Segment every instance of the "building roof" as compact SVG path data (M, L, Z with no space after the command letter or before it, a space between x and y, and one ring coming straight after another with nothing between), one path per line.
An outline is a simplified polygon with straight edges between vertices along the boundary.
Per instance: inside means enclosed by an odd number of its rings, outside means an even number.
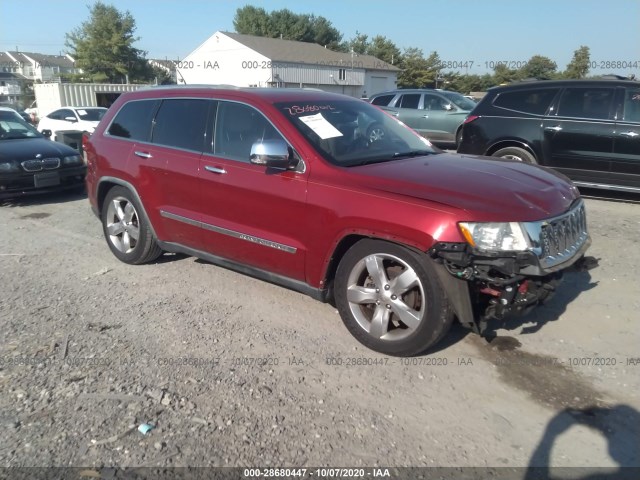
M274 61L296 63L302 63L335 66L350 68L353 64L353 68L363 68L371 70L400 71L400 69L373 56L332 51L317 44L304 42L256 36L227 32L219 32Z
M16 59L16 61L27 65L31 65L31 60L35 61L38 64L45 67L56 67L72 69L76 68L73 60L69 56L63 55L51 55L29 52L6 51L7 54Z

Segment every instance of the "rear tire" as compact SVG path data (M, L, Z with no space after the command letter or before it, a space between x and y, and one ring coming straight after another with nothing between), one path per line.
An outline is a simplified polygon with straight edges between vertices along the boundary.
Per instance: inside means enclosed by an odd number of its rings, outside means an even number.
M153 235L148 220L135 196L128 189L121 187L114 187L107 194L102 207L102 221L105 238L113 254L124 263L133 264L143 264L154 260L160 256L162 252Z
M423 352L443 337L451 326L454 316L433 267L424 255L399 245L378 240L366 239L358 242L347 251L337 269L334 288L335 301L344 324L353 336L366 347L384 354L399 356L412 356Z
M535 157L529 152L521 148L515 147L507 147L496 151L491 156L520 161L524 163L537 164Z

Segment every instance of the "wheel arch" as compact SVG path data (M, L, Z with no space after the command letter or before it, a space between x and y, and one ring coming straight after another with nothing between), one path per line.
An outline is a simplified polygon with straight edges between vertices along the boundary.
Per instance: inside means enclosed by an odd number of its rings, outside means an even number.
M339 265L346 252L355 244L364 239L379 240L400 246L421 254L425 254L426 250L423 250L415 245L403 242L402 239L391 238L373 233L356 232L345 235L337 241L330 255L327 260L322 277L322 283L326 291L325 300L333 305L333 287L336 273Z
M142 211L141 212L149 226L154 237L157 239L158 237L152 223L149 218L142 200L135 187L131 183L119 178L106 176L108 177L103 177L99 180L96 194L98 215L101 219L103 204L105 199L109 191L113 188L118 186L123 187L130 191L137 201Z
M491 156L497 151L504 148L513 147L520 148L526 151L531 154L539 164L539 156L531 146L526 142L520 140L512 139L508 139L499 141L491 145L487 150L485 154L487 156Z

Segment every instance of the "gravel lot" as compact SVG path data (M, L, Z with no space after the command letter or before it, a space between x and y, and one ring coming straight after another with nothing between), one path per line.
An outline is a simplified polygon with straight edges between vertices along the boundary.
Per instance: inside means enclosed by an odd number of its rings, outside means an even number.
M601 260L595 270L571 272L552 301L529 316L507 322L491 344L457 326L429 356L403 360L383 357L360 346L346 331L335 309L305 296L189 257L166 255L154 264L136 267L122 264L111 254L85 197L74 195L58 195L4 203L0 210L0 466L121 466L458 466L525 467L533 465L605 467L640 466L640 335L638 331L640 303L640 205L586 199L593 244L588 254ZM155 427L145 436L136 429L144 422Z

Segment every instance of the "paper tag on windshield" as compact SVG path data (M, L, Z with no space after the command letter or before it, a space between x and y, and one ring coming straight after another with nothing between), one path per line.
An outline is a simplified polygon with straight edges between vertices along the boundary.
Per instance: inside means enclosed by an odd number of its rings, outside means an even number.
M77 111L80 116L81 115L85 115L87 114L86 110L82 109L78 110Z
M320 112L318 114L301 117L299 117L301 121L305 123L309 127L322 139L326 139L343 136L343 134L326 120Z

